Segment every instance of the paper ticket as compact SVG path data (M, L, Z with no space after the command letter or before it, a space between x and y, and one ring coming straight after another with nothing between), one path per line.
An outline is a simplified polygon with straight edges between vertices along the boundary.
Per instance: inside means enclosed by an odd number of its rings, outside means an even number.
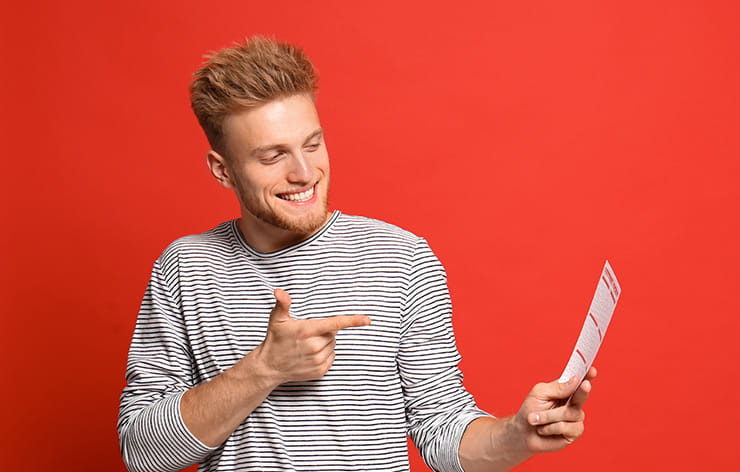
M558 382L564 383L574 376L578 377L579 382L583 380L591 365L602 343L621 292L621 288L613 271L608 262L606 261L587 315L574 350Z

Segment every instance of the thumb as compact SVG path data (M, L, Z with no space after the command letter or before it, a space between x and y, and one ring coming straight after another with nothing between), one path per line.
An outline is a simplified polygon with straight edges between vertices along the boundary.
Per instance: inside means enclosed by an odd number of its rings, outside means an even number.
M291 299L289 294L285 291L281 289L274 289L274 295L276 299L276 303L270 314L269 323L280 322L284 322L291 319L290 312Z

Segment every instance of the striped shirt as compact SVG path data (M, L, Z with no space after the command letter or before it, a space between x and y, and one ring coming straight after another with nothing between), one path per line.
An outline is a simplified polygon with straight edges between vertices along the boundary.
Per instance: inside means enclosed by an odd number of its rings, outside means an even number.
M424 239L384 222L335 212L321 230L305 241L273 253L261 253L250 247L241 236L235 219L202 234L184 237L171 244L156 262L142 304L131 344L118 424L123 458L131 471L175 471L200 462L200 471L409 471L406 435L411 437L429 466L436 471L461 471L458 456L459 440L470 421L484 415L462 385L451 319L451 308L444 270ZM218 448L207 447L189 432L182 420L179 405L183 392L222 373L263 341L276 288L285 289L292 297L291 315L298 320L349 314L365 314L373 320L370 326L341 330L336 337L336 358L330 370L318 380L286 383L275 389Z

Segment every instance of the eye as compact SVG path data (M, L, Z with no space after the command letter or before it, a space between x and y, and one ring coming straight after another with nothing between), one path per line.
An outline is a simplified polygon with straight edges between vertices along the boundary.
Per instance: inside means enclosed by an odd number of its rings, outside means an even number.
M263 163L269 164L274 163L280 160L285 156L285 152L276 152L276 153L269 155L266 156L261 159Z
M315 152L320 147L320 143L310 143L305 146L305 149L309 152Z

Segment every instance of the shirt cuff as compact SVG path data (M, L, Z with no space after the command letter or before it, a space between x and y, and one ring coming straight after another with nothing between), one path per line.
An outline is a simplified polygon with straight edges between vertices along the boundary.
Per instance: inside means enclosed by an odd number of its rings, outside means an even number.
M438 457L438 470L448 472L464 472L460 462L459 453L460 444L463 436L467 428L472 421L481 417L490 417L493 416L479 409L477 409L461 414L456 420L456 427L451 431L452 435L449 442L450 446L440 453Z
M182 418L180 404L184 391L166 398L154 404L139 416L134 427L136 431L128 431L127 445L122 452L126 463L131 471L178 471L203 460L216 449L205 445L189 431Z

